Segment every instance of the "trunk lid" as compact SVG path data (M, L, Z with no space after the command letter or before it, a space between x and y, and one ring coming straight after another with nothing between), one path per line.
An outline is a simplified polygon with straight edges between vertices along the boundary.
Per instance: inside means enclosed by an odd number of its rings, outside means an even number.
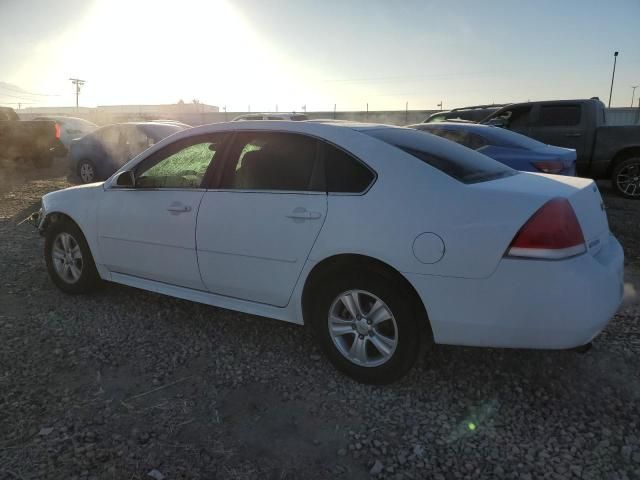
M603 201L599 191L594 181L586 178L536 173L523 172L517 175L480 184L473 185L474 188L488 189L535 197L537 206L536 210L553 198L559 197L566 198L570 203L580 224L589 254L595 255L608 243L610 234L607 217Z

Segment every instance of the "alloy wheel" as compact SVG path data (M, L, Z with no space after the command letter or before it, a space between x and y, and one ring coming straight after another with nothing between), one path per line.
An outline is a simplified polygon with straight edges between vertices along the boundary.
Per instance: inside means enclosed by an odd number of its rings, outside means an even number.
M372 293L362 290L349 290L338 295L332 303L329 310L328 321L329 333L334 344L340 353L354 364L365 367L377 367L387 362L393 356L398 344L398 329L396 321L392 312L385 302Z
M636 163L631 163L623 167L618 173L616 177L617 188L623 193L631 197L640 197L640 158Z
M82 163L79 170L80 176L83 182L88 183L93 182L95 177L95 173L94 169L92 165L88 163Z
M55 237L52 247L52 259L53 265L58 276L66 283L73 284L79 280L82 274L83 264L82 252L80 246L74 237L70 233L62 232Z

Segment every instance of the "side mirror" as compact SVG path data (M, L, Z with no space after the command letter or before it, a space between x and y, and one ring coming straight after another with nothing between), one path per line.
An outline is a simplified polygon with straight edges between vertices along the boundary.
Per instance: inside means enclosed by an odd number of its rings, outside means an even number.
M116 176L115 182L115 186L123 188L131 188L135 187L135 176L133 171L123 171Z

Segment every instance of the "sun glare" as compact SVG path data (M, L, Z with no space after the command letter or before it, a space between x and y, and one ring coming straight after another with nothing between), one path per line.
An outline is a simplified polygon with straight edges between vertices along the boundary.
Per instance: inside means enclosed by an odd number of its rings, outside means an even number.
M54 84L64 91L70 90L65 79L73 75L88 81L82 96L86 103L120 104L133 103L172 103L182 99L187 102L195 98L205 102L219 105L230 104L237 109L244 109L250 102L263 103L255 107L266 108L280 98L296 98L298 87L291 65L263 40L237 10L224 0L202 1L198 0L158 1L97 0L85 17L54 38L50 38L40 44L38 50L40 72L48 72L45 79L27 66L20 71L21 83L39 86L48 91Z

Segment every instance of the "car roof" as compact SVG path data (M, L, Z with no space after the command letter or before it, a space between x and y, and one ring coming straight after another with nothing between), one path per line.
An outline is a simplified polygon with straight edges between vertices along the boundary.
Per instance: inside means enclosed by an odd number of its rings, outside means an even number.
M423 123L409 126L422 131L438 130L461 131L475 133L483 137L492 142L506 142L512 144L517 144L521 146L525 146L529 149L540 148L546 145L544 143L521 134L499 127L490 125L474 123L448 122L441 122L437 123Z
M84 123L88 123L93 125L97 125L96 124L86 119L78 117L67 116L61 115L42 115L34 118L34 120L49 120L62 122L63 121L69 121L73 122L76 121Z
M458 121L445 121L447 122L427 123L421 123L409 126L410 128L431 129L439 128L456 129L468 131L473 130L484 131L488 128L496 128L489 125L483 124L467 121L462 122Z
M497 109L495 110L510 104L487 104L483 105L480 105L470 106L455 108L449 111L449 113L454 112L467 111L481 109L479 110L486 109Z
M198 126L178 132L175 138L187 138L192 136L205 135L211 133L223 132L256 131L287 132L321 136L325 134L329 135L333 132L349 130L361 132L369 130L391 128L405 128L388 125L368 123L344 122L313 122L282 120L249 120L240 122L232 121L208 124Z

